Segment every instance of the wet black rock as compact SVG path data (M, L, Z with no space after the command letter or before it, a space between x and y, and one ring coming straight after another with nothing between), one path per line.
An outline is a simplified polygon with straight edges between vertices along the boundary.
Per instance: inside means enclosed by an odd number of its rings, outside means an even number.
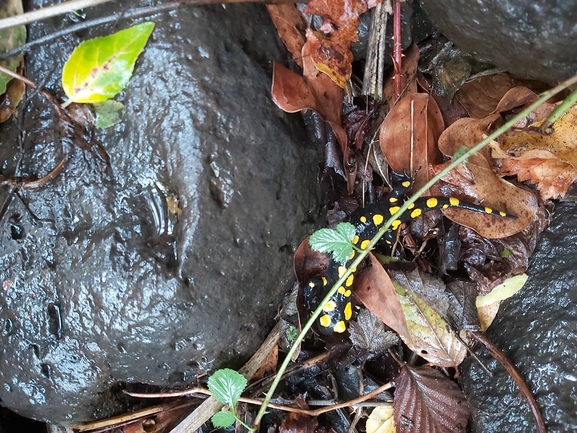
M480 59L485 60L507 70L520 77L537 79L553 84L577 74L577 46L574 42L577 37L577 0L419 0L431 19L448 38L459 48L475 55Z
M123 123L95 135L110 156L110 170L104 171L96 149L78 149L55 128L54 111L42 96L35 94L22 112L24 137L19 144L16 123L2 127L2 175L39 176L47 173L65 152L69 157L64 173L37 192L20 191L22 200L4 190L0 198L4 208L0 229L0 326L0 398L3 405L29 417L59 423L73 423L110 415L125 408L109 396L126 383L174 386L196 383L196 377L226 364L237 368L256 350L266 334L292 275L292 250L310 230L318 204L316 177L317 151L309 144L297 116L285 116L270 100L270 72L273 59L283 52L263 6L228 5L225 11L221 6L186 8L152 17L157 26L126 90L118 98L126 107ZM63 61L80 39L128 27L130 23L120 21L114 27L100 28L65 38L28 54L27 74L56 95L62 95L59 80ZM60 17L31 26L31 39L71 24ZM86 11L90 17L112 13L112 8L140 3L125 1Z
M487 332L487 336L511 359L527 382L541 408L549 433L577 432L577 373L575 369L575 362L577 351L577 244L577 203L558 205L552 224L543 234L528 271L529 279L524 288L512 298L503 302L497 318ZM461 380L473 411L473 432L536 432L534 419L515 385L503 368L492 359L483 350L477 349L477 354L495 375L490 378L471 357L464 363Z

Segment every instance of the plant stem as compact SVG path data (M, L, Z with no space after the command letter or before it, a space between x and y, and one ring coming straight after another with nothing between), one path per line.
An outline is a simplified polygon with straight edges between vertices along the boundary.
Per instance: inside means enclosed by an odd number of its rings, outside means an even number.
M456 158L445 168L432 178L403 204L398 212L389 218L368 245L356 258L344 274L334 285L305 324L301 332L297 337L281 366L265 397L261 407L252 426L257 427L265 413L268 405L284 373L297 349L314 322L322 311L324 305L330 300L354 269L358 267L362 261L379 240L388 230L393 222L433 185L454 168L465 161L502 134L524 117L528 115L539 106L555 95L572 85L577 83L577 75L560 84L554 88L541 94L537 100L476 145L460 156Z

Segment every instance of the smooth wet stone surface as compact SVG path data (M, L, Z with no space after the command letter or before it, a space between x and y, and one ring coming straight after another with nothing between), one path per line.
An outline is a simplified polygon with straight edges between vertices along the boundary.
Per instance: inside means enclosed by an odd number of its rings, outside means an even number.
M486 334L509 358L527 381L539 404L550 433L573 432L577 430L577 273L577 203L564 203L557 206L551 225L543 234L528 270L529 278L524 288L509 300L504 301L495 321ZM473 432L536 432L534 420L527 405L520 396L517 388L504 369L481 348L475 351L493 373L490 378L472 358L468 358L463 366L461 381L467 394L473 414Z
M1 190L0 204L7 200L0 227L0 388L1 404L27 416L56 423L74 423L112 415L126 409L112 394L125 384L140 383L173 387L196 383L196 377L224 365L238 367L257 349L267 332L292 276L292 251L312 229L318 206L316 171L317 151L308 142L298 117L284 115L270 99L270 74L273 59L283 56L265 8L249 5L190 7L152 17L157 26L126 90L116 98L126 105L123 123L95 135L110 156L110 171L103 171L93 151L79 149L55 130L54 112L38 94L24 108L22 128L25 133L20 152L15 123L2 126L2 175L43 176L59 161L63 152L70 156L63 174L37 192L21 192L23 201ZM81 39L126 28L130 23L118 22L118 26L94 29L35 50L28 55L27 76L37 81L46 80L46 88L54 95L63 96L59 82L63 61ZM31 27L31 39L71 24L60 16ZM88 11L89 18L110 13L114 3ZM140 2L121 2L124 8Z
M433 22L457 47L510 72L520 77L537 79L553 84L577 74L577 45L575 41L577 34L577 0L419 0Z

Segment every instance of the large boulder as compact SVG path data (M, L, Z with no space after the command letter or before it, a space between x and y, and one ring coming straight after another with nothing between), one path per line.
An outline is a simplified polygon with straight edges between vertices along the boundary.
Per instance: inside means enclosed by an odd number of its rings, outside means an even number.
M23 142L18 141L17 123L2 128L2 175L44 175L67 153L70 157L62 175L38 191L19 191L22 200L4 190L0 232L0 273L3 289L0 293L0 397L3 405L23 415L60 424L75 423L109 415L124 409L112 394L128 382L173 387L196 383L197 377L223 365L238 367L256 350L271 326L277 307L292 279L292 251L310 230L318 209L316 174L317 151L309 144L298 117L287 117L270 100L270 71L273 59L281 56L281 47L263 6L231 5L209 7L190 7L155 16L156 28L126 90L117 98L127 106L122 123L104 132L97 132L93 142L101 141L110 158L110 170L104 170L96 148L78 148L55 129L54 111L42 96L36 94L22 112ZM59 83L63 62L80 40L128 27L132 23L122 22L33 50L28 56L27 75L57 95L63 95ZM60 17L31 26L31 39L71 24ZM88 10L91 18L138 4L127 0Z
M528 271L529 278L525 287L511 299L504 301L496 320L486 334L511 360L526 380L541 409L549 432L556 433L577 431L577 409L575 360L577 352L577 335L575 331L577 320L577 292L575 288L577 277L577 220L574 216L577 211L577 204L564 203L558 206L550 226L543 234ZM495 374L490 378L474 359L468 358L464 364L461 379L473 413L473 432L536 432L534 419L527 404L520 395L518 389L505 370L481 348L476 351L483 363Z
M553 84L577 74L577 0L419 0L433 22L459 48L522 77L537 79Z

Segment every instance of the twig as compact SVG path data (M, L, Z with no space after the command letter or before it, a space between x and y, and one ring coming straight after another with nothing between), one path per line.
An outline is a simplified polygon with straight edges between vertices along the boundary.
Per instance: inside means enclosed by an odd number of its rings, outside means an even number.
M393 44L394 66L394 91L396 99L398 100L401 94L402 88L402 73L401 75L402 67L402 46L401 23L401 0L393 0L394 9L393 16Z
M112 0L71 0L60 4L44 8L34 11L0 20L0 30L20 25L27 24L74 11L80 9L95 6ZM222 4L248 2L271 4L293 3L295 0L183 0L177 3L184 6L189 5ZM303 0L302 3L308 3L309 0ZM163 4L157 7L162 8Z
M319 408L315 410L298 408L278 404L270 403L267 407L287 412L291 412L311 416L318 416L324 413L346 407L349 407L360 404L389 389L393 386L392 382L389 382L376 389L369 393L345 402ZM204 388L198 387L184 391L165 393L140 393L124 392L132 397L141 398L156 398L179 397L194 394L198 394L211 395L210 391ZM241 397L238 402L241 402L256 405L262 405L263 399L257 399Z
M513 364L508 358L497 346L481 333L475 332L469 332L469 335L482 344L500 364L504 367L519 389L522 396L528 404L535 419L538 433L546 433L547 429L537 403L527 384Z
M85 21L65 28L56 32L48 34L9 51L0 55L0 60L6 59L18 54L29 51L32 47L43 44L70 34L96 26L118 21L124 19L132 19L173 10L183 6L181 2L171 2L153 6L136 8L123 12L115 13L107 16Z
M72 0L55 5L50 6L26 13L6 18L0 20L0 29L4 29L27 24L60 15L72 12L81 9L94 6L111 1L112 0Z

